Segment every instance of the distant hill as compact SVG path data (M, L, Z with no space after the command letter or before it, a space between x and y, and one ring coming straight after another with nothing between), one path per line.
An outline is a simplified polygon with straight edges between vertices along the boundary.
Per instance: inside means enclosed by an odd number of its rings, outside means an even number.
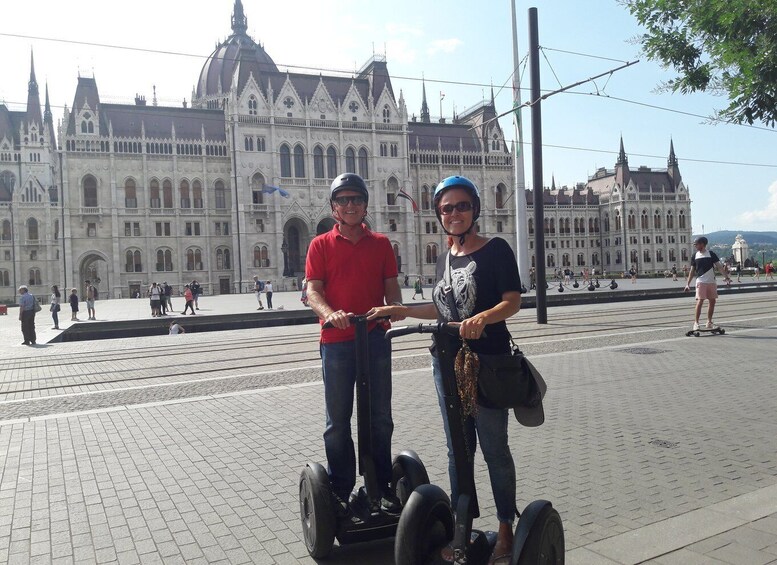
M777 232L773 231L728 231L724 230L705 234L709 241L710 245L733 245L737 234L741 234L742 236L749 245L755 245L759 244L766 245L777 245Z

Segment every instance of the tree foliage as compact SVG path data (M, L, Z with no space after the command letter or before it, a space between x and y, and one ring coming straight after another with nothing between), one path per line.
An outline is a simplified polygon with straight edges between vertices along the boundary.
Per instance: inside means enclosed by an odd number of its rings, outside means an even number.
M638 39L647 57L675 70L677 75L663 85L675 92L709 91L728 96L729 106L717 112L717 119L750 124L759 121L774 127L777 120L777 0L620 0L646 30Z

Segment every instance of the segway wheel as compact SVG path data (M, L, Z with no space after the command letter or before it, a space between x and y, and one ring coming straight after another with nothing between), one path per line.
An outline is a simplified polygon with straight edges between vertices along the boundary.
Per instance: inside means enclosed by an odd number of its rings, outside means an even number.
M407 565L423 565L435 561L441 550L453 537L454 529L454 520L448 496L439 486L426 484L415 489L410 496L400 517L395 538L395 562Z
M516 528L515 538L526 536L522 547L516 545L515 540L513 547L514 551L510 563L514 565L563 565L565 561L565 549L563 528L561 519L558 513L550 504L546 504L531 523L529 532L518 532L521 528L521 520L527 513L522 516Z
M413 491L420 485L429 484L429 480L427 472L420 458L417 453L411 450L403 450L394 459L392 466L392 486L403 507L404 507Z
M307 465L301 474L299 484L300 513L304 542L311 557L319 559L327 557L331 551L334 543L336 523L336 517L332 504L330 483L326 470L319 464L313 463Z
M718 333L721 335L724 335L726 333L725 330L726 329L720 328Z

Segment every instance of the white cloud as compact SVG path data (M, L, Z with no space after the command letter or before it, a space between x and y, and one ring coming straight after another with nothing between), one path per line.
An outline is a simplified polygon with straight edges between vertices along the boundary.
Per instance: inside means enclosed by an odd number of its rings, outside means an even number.
M463 42L458 38L451 38L449 39L441 39L432 41L430 45L427 49L427 55L432 56L438 53L444 53L449 54L454 52Z
M777 180L768 187L769 196L766 206L757 210L742 213L738 216L738 220L746 226L752 229L759 228L763 228L774 229L777 224Z
M387 42L385 46L387 59L392 62L396 62L404 64L411 64L416 61L417 53L410 43L403 40L395 39Z

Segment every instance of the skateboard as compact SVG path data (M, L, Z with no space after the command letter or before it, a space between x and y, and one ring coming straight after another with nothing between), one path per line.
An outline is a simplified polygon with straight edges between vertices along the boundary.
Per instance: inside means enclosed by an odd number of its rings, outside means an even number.
M718 334L722 335L725 334L725 329L717 326L709 329L705 328L700 328L697 330L691 330L686 332L686 336L690 337L691 336L699 337L701 333L705 333Z

